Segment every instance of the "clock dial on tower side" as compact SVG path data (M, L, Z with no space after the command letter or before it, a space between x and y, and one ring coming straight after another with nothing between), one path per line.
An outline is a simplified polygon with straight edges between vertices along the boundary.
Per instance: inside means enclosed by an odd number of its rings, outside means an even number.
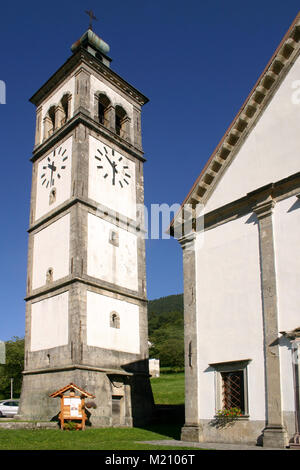
M67 149L62 145L55 149L48 155L43 163L42 169L43 171L40 177L41 185L48 189L52 187L61 179L64 172L66 168L68 163L69 157Z
M89 168L88 197L101 205L106 207L112 211L134 220L136 219L136 194L137 190L136 183L136 161L125 153L92 136L89 136L89 160L90 158Z
M56 147L47 153L37 162L36 189L36 197L35 220L36 220L71 197L71 182L72 160L72 146L73 138L71 136L62 142L58 143Z
M110 181L111 185L122 189L130 185L131 181L131 176L129 166L126 158L114 150L107 146L103 144L102 148L97 147L96 152L98 152L94 156L96 163L97 169L102 172L102 177Z

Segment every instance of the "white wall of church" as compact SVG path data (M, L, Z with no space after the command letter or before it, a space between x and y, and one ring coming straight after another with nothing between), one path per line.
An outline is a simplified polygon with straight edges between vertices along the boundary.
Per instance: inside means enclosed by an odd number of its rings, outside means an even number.
M118 213L130 219L136 220L136 184L135 163L126 157L115 150L114 160L118 164L117 168L118 172L114 186L112 183L112 169L105 156L101 157L98 151L99 148L104 154L103 143L91 136L89 138L89 153L90 157L89 164L89 183L88 190L90 198L114 211L114 213ZM127 178L128 184L123 181L122 186L119 183L119 177L123 171L127 171L131 178ZM110 153L110 147L105 144L105 146ZM94 157L102 158L101 162ZM129 169L123 170L124 165ZM122 162L118 162L119 158L122 158ZM108 157L112 160L111 153ZM108 173L108 178L103 176ZM104 166L100 170L98 166Z
M295 404L293 368L293 362L291 344L289 341L284 338L279 340L280 348L280 366L282 377L281 383L282 401L282 409L286 412L295 411Z
M274 96L265 111L228 168L206 205L205 209L206 213L239 198L256 189L266 184L280 180L299 171L299 161L298 157L300 145L299 123L300 119L300 104L293 104L293 95L295 91L292 84L299 79L300 73L300 57L299 57Z
M69 137L67 140L59 144L56 149L55 155L53 158L53 150L48 154L38 163L37 170L36 206L35 219L38 219L61 204L71 197L71 181L72 159L72 137ZM54 163L56 170L54 177L55 182L53 187L50 183L51 171L47 165ZM52 203L50 200L50 192L54 186L56 193L55 199ZM60 178L56 176L59 174Z
M70 214L65 215L45 228L41 230L34 235L33 260L32 285L32 289L36 289L45 285L47 272L50 267L53 271L53 282L69 274L69 249L70 227Z
M137 248L137 236L110 223L92 214L88 214L88 244L87 275L133 290L138 290L138 271ZM111 240L114 231L117 234L118 242L113 244Z
M140 354L139 316L139 307L131 303L95 293L87 290L87 345L131 353ZM110 321L112 312L116 312L119 317L119 328L112 327Z
M249 214L248 215L206 231L204 235L204 244L196 249L197 314L199 377L201 385L198 390L199 395L201 419L212 419L216 410L216 394L215 371L208 364L251 359L248 368L248 387L250 420L265 420L265 408L263 338L262 307L260 281L259 246L258 230L256 218Z
M293 196L276 203L274 210L274 220L273 224L276 259L276 263L279 323L279 331L290 331L300 326L300 316L299 312L300 298L300 274L299 270L300 262L299 237L300 217L300 201L297 197ZM291 343L284 338L280 338L280 363L282 374L282 391L283 407L284 411L294 411L294 393Z
M290 331L300 326L300 316L299 312L300 300L300 273L299 269L300 263L299 234L300 222L300 201L296 196L292 196L277 203L274 209L274 220L273 224L276 259L277 287L278 295L279 325L279 331Z
M31 307L31 342L30 351L36 351L51 348L68 344L68 292L64 292L64 293L33 303Z

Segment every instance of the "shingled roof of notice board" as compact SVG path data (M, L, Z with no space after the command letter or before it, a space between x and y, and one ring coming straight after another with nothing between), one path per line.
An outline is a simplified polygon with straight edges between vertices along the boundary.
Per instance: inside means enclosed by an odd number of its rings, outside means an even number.
M94 395L91 394L87 392L78 386L73 383L71 383L49 395L49 397L55 398L56 397L61 396L66 392L70 390L74 390L81 394L80 395L80 396L84 396L86 398L95 398Z

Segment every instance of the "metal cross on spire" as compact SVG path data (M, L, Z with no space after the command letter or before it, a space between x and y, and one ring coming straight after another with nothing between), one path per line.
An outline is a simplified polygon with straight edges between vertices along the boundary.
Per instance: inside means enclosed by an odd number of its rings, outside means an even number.
M94 16L94 12L91 10L86 10L85 13L88 14L90 19L89 24L89 29L93 30L92 29L92 21L95 20L97 21L98 19Z

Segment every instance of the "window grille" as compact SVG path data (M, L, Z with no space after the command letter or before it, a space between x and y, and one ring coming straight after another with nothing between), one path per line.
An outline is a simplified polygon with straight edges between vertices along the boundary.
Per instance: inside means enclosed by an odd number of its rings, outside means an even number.
M236 407L241 409L242 413L246 412L245 411L244 390L244 376L243 371L236 371L232 372L221 372L222 380L222 386L223 408L226 409L234 408Z

